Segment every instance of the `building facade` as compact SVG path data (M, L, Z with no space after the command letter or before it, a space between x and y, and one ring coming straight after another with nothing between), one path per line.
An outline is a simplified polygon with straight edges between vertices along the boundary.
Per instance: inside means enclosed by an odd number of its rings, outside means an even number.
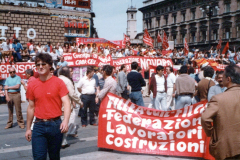
M174 41L174 47L179 48L184 48L184 38L186 38L190 48L196 47L202 49L210 49L210 46L216 47L220 38L222 38L222 46L224 46L228 41L231 49L232 48L240 49L240 0L144 0L143 3L143 7L138 9L143 13L143 29L147 28L151 36L154 40L154 46L159 48L161 44L157 43L157 35L159 31L162 35L163 30L167 33L169 41Z
M37 43L46 44L46 42L52 42L55 46L58 42L62 44L65 42L72 42L76 41L76 37L90 38L98 36L94 27L93 19L95 15L92 11L88 10L80 10L72 9L47 7L47 5L45 5L43 0L33 1L28 0L28 1L1 2L0 7L0 38L5 39L7 38L12 39L13 35L15 34L22 44L26 45L27 42L31 39Z

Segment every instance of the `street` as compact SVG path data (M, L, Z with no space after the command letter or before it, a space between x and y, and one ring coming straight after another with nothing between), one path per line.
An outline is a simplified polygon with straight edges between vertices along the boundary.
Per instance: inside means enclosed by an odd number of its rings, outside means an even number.
M76 160L74 159L89 160L103 159L106 160L121 159L136 160L134 159L143 160L154 160L158 159L165 160L170 160L187 159L183 158L166 156L146 155L142 154L130 153L114 151L99 151L97 144L98 127L89 125L85 128L80 127L78 131L78 138L68 137L68 141L70 145L70 147L61 150L61 159L64 160ZM13 128L8 129L4 129L8 119L8 110L6 104L2 104L0 107L0 129L1 127L0 134L0 160L28 160L33 159L32 154L32 150L31 143L25 139L25 129L20 129L17 124L16 119L15 112L14 115L14 123ZM27 103L22 103L22 110L24 119L26 125L26 117ZM150 103L150 98L143 98L146 106ZM80 124L80 119L78 119L78 120Z

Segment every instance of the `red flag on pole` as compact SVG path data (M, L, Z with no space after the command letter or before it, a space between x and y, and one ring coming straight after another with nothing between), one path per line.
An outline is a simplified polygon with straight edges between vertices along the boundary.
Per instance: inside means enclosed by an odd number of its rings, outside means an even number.
M150 36L147 30L148 29L145 29L143 37L143 42L148 45L152 47L153 47L153 40Z
M124 35L124 41L125 47L128 42L130 46L130 37L125 34Z
M166 33L165 32L166 31L163 31L164 33L163 38L162 49L165 50L169 48L168 38Z
M188 55L189 51L189 47L186 39L185 37L184 50L185 55Z
M218 50L222 48L222 39L220 37L220 39L217 46L217 50Z
M229 48L229 43L228 41L222 52L222 54L225 54Z
M17 39L15 34L14 32L13 39Z
M162 41L161 37L159 32L158 31L157 42L159 43L163 42Z

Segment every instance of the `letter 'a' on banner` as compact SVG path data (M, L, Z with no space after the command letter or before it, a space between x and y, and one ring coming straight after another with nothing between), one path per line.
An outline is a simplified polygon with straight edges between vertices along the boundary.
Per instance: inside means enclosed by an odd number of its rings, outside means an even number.
M161 155L178 156L196 157L208 159L214 159L209 153L209 140L202 128L201 123L201 113L205 110L207 101L206 101L186 107L182 109L171 111L162 111L139 106L136 105L120 97L111 93L108 93L101 103L99 115L98 145L99 148L103 148L116 150L126 152Z

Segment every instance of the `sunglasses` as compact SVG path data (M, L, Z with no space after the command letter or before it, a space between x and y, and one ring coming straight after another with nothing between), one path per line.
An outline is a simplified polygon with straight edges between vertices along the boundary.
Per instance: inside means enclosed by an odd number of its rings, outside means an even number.
M37 62L36 67L40 67L41 64L43 67L46 66L46 63L38 63Z
M9 72L10 74L15 73L15 71L11 71Z

